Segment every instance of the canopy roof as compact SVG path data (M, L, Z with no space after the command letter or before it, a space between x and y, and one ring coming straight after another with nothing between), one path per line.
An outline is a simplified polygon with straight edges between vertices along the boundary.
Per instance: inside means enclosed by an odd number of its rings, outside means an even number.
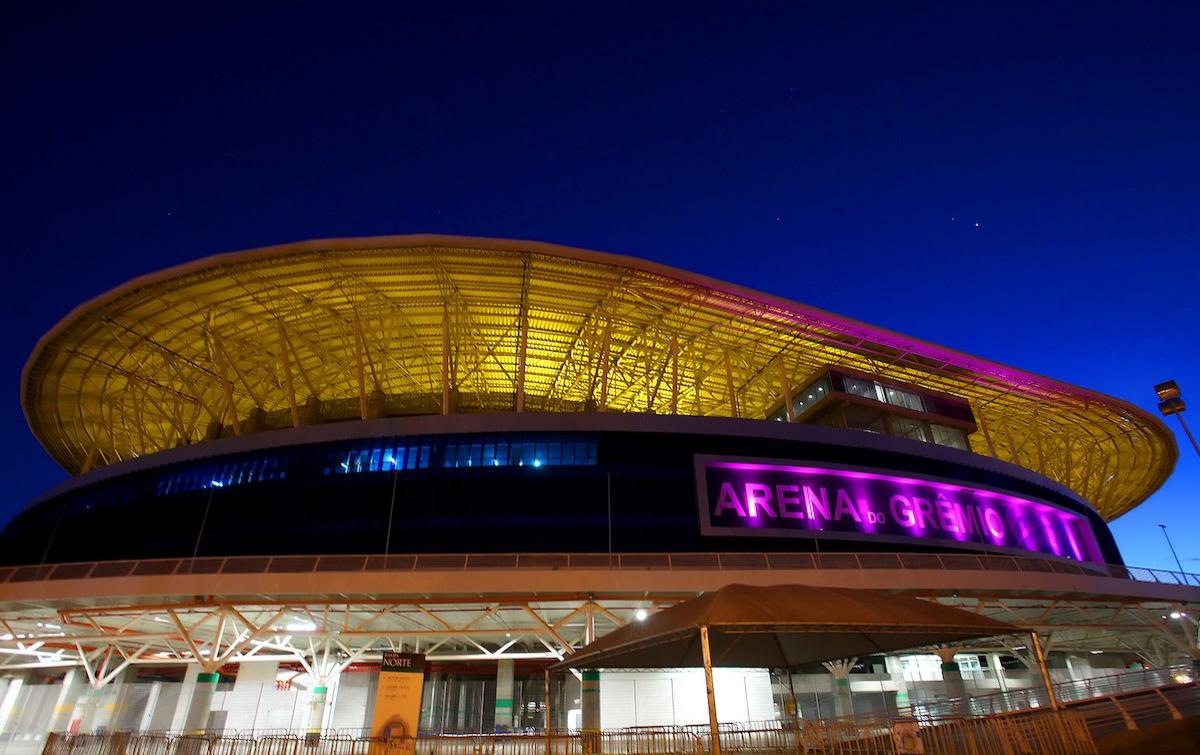
M643 621L630 623L569 655L556 667L583 668L677 668L703 665L699 627L708 626L713 666L791 669L801 665L1012 633L1018 629L1003 622L930 601L872 590L836 589L799 585L761 587L733 584L651 615Z
M1173 437L1158 419L1125 402L772 296L639 259L529 242L441 236L401 236L305 242L215 256L138 278L77 308L39 341L23 371L22 404L33 433L53 457L71 473L211 437L349 418L444 412L583 411L649 412L762 419L782 403L783 375L794 391L822 369L835 365L968 399L981 429L970 438L973 451L1024 466L1071 487L1111 519L1132 508L1162 484L1177 458Z

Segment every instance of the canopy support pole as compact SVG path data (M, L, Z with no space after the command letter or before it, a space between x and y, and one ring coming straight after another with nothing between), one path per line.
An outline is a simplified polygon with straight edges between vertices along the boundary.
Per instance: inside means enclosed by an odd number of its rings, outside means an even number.
M709 635L709 629L707 625L700 625L700 635L703 659L709 717L711 742L710 752L714 755L721 755L721 748L719 738L719 730L715 699L710 646Z
M551 692L552 687L551 682L551 673L548 667L544 673L544 700L545 722L544 726L545 734L545 755L550 755L552 748L553 722L553 712Z
M1030 645L1033 651L1052 710L1058 710L1060 705L1055 694L1053 683L1049 673L1047 662L1043 646L1037 632L1030 632Z
M792 669L789 667L783 670L787 676L789 694L792 710L792 718L794 723L799 726L800 712L795 692L792 676Z

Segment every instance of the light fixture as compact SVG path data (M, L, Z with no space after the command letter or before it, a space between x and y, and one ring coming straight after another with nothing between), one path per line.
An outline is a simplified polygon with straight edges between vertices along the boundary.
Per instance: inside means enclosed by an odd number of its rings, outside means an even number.
M634 617L637 621L641 621L645 620L648 614L645 609L640 608L636 610Z
M1177 417L1181 426L1196 452L1200 455L1200 446L1183 417L1186 406L1177 383L1173 380L1168 380L1155 386L1155 391L1159 400L1158 407L1160 414L1165 417L1173 415Z
M1089 652L1093 655L1103 654L1105 652L1102 650L1093 650Z
M298 616L293 618L290 622L284 626L284 630L291 632L305 632L317 630L317 627L315 623L303 617Z
M1171 619L1180 619L1187 615L1179 611L1174 611L1169 614Z

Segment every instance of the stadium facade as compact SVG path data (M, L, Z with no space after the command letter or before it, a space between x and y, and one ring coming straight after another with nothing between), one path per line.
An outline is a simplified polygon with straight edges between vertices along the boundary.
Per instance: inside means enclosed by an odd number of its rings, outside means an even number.
M37 344L23 374L21 402L34 435L72 478L26 506L0 534L0 732L15 749L55 729L358 729L365 725L381 651L423 652L431 663L424 724L441 731L544 726L541 669L600 634L684 598L734 582L883 588L964 607L1037 632L1059 678L1085 678L1138 666L1167 667L1196 658L1197 578L1127 568L1106 524L1144 501L1170 474L1178 451L1161 421L1126 402L798 304L643 260L530 242L439 236L408 236L308 242L220 255L139 278L75 309ZM1031 652L1019 636L917 656L860 659L799 675L802 715L819 715L824 690L841 713L838 680L868 708L1028 686ZM705 714L692 677L682 671L603 674L602 725L685 723ZM779 716L778 679L770 670L722 671L723 717L746 720ZM581 688L570 680L553 693L558 726L577 725Z

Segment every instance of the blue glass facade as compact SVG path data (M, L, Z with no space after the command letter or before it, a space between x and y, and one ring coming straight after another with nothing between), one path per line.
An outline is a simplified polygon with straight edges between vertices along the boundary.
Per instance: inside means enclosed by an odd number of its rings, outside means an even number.
M513 553L694 552L715 551L814 550L817 544L805 538L705 537L699 527L695 466L696 454L773 459L796 459L922 474L1031 496L1085 513L1111 563L1120 558L1107 529L1095 512L1048 487L972 466L904 452L774 438L659 432L504 432L387 436L283 445L142 468L89 481L28 507L0 533L0 564L30 564L101 560L303 554ZM825 538L819 550L872 550L871 543ZM971 550L970 546L934 545L922 548ZM896 550L896 544L880 544L878 550Z
M322 475L362 474L447 468L596 466L597 446L595 437L502 435L407 436L369 439L321 445L320 466ZM292 456L291 449L279 449L212 464L173 466L159 476L154 487L154 495L163 496L213 488L225 488L287 479ZM297 461L307 469L313 460L306 454Z

